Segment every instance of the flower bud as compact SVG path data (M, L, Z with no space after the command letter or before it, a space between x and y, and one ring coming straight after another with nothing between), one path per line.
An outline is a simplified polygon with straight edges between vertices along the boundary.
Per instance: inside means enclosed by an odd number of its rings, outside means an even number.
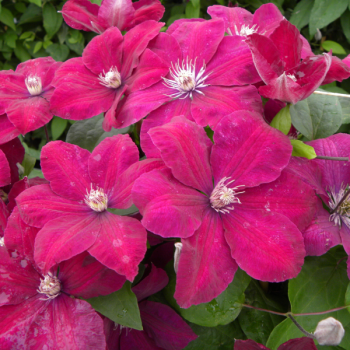
M177 243L173 244L175 245L174 262L174 269L176 273L177 273L179 261L181 253L182 247L182 243Z
M323 320L319 322L314 333L316 339L320 345L337 346L341 342L345 332L343 327L341 323L337 320L332 317Z

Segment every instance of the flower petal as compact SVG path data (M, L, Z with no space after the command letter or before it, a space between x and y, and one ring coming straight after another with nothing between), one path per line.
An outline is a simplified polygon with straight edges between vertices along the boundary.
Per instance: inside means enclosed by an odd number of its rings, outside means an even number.
M341 82L341 81L350 77L350 67L349 67L341 60L337 57L336 56L332 56L332 62L330 68L327 73L323 82L322 81L322 85L327 84L329 84L335 81L337 81Z
M133 200L143 216L142 223L145 228L150 231L163 237L190 237L194 232L201 225L203 210L209 203L209 198L194 190L182 184L172 176L170 169L164 169L162 170L154 170L151 172L143 175L136 181L132 191Z
M210 208L205 211L202 224L190 238L182 239L183 244L178 267L176 288L174 296L181 308L187 308L191 306L210 301L223 292L232 281L235 273L238 267L235 261L232 259L230 249L225 239L222 222L219 215Z
M159 21L163 16L165 9L164 7L159 0L140 0L132 3L135 10L134 18L135 20L135 25L136 25L143 22L147 20L152 20Z
M8 119L6 114L2 114L1 116L0 114L0 144L6 143L15 138L20 134L20 132Z
M3 187L11 183L11 176L9 164L7 159L3 151L0 148L0 187Z
M280 11L275 4L271 3L267 3L260 6L256 11L253 16L252 25L256 24L258 28L258 32L268 37L280 23L284 18Z
M308 337L301 337L303 338L299 338L291 339L286 342L278 347L278 350L317 350L317 348L315 344L313 339Z
M148 49L149 49L158 55L169 68L171 67L171 61L174 64L181 60L182 62L182 52L180 47L176 39L167 33L161 32L153 39L149 42Z
M255 342L255 341L250 339L246 340L242 340L236 339L234 345L234 350L270 350L263 345Z

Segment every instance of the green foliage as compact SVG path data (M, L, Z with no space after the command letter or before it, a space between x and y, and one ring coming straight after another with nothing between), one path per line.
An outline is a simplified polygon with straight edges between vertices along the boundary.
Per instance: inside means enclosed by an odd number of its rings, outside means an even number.
M273 119L269 126L271 126L279 130L285 134L286 135L289 133L291 126L290 104L280 110Z
M307 145L303 142L299 140L291 140L291 145L292 143L293 149L292 156L308 158L306 159L312 159L316 157L317 156L313 147L309 145Z

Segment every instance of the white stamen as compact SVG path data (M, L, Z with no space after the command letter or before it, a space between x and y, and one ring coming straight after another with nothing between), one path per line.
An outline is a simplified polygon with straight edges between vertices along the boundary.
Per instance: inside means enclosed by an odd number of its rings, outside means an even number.
M221 179L214 189L210 197L210 201L212 208L218 212L223 213L229 213L230 210L234 210L233 206L228 207L228 205L235 203L241 204L240 200L236 196L239 194L244 193L244 191L240 192L235 191L241 187L244 187L244 185L240 185L235 187L229 188L228 186L236 180L232 180L228 182L226 181L230 179L229 177L225 177Z
M255 24L251 27L250 27L247 25L243 24L240 29L239 31L236 25L235 26L235 34L237 35L246 37L255 33L258 31L259 27Z
M29 75L25 80L25 84L29 92L32 96L36 96L41 94L42 90L42 85L41 78L37 76L33 75L35 76Z
M175 68L172 62L171 64L172 68L168 69L173 80L169 79L163 77L164 85L168 87L178 91L171 94L167 96L174 98L179 98L183 99L189 96L192 100L193 93L195 91L203 95L205 94L197 89L203 88L210 85L205 83L205 79L210 75L203 76L206 68L205 62L197 74L195 69L196 61L192 64L192 60L188 61L188 57L187 56L186 63L183 59L181 66L179 61L175 64Z
M0 246L3 247L5 246L4 239L4 237L0 237Z
M41 282L37 292L46 296L46 298L40 300L48 300L56 298L57 296L61 294L61 284L58 278L55 276L50 272L46 276L45 274L44 279L41 279Z
M287 74L287 77L291 78L295 83L297 80L297 79L294 74Z
M178 270L178 266L180 258L182 248L183 244L179 242L178 242L174 244L175 248L174 259L174 268L176 274Z
M338 225L340 228L343 222L349 229L350 227L350 201L349 194L347 197L333 214L330 215L330 221L334 221L335 225ZM348 189L348 186L342 186L338 193L336 193L333 189L328 195L330 199L328 203L330 208L333 210L337 207L338 204L342 199L345 193Z
M93 210L97 212L101 212L105 211L108 207L108 197L104 192L102 188L96 187L95 191L93 188L91 183L91 189L89 193L88 190L84 200L87 205Z
M106 74L104 70L103 73L99 74L99 78L100 84L106 86L104 87L113 88L118 88L121 84L121 76L117 68L117 67L112 66L109 71Z

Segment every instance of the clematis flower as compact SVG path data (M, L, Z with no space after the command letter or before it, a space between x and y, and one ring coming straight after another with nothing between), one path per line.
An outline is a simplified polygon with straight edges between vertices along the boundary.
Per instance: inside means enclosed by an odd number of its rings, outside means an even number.
M77 146L58 141L49 143L43 147L41 155L41 163L43 174L50 183L31 187L20 194L16 199L18 205L24 221L31 226L42 228L35 239L35 260L45 274L57 263L68 259L87 250L93 256L103 264L131 280L135 277L138 271L138 265L143 258L146 251L146 245L147 233L138 220L130 217L113 214L106 209L112 208L127 209L132 205L131 194L131 188L136 178L146 172L161 166L162 162L158 160L146 160L139 162L139 154L137 148L128 135L118 135L104 140L96 147L92 153Z
M129 94L134 91L141 91L161 80L161 76L167 71L167 67L163 65L157 55L147 49L148 42L156 36L163 24L152 21L147 21L135 27L123 36L118 28L114 27L91 40L85 49L81 58L73 58L64 63L57 72L53 84L57 88L51 100L51 110L57 115L63 118L79 120L90 118L106 111L104 128L109 131L113 125L117 108L125 94Z
M202 128L183 117L175 117L170 123L151 129L149 133L168 169L158 169L140 177L135 183L132 193L134 202L143 216L142 223L148 230L163 237L180 237L183 244L178 266L175 297L179 305L184 308L211 300L224 291L233 278L238 266L254 278L273 282L282 281L297 275L301 268L305 252L303 240L300 229L304 229L310 222L315 212L315 202L312 189L296 177L281 171L288 165L292 150L288 137L267 125L259 115L246 111L239 111L224 117L215 129L213 145Z
M9 164L5 154L4 153L0 148L0 187L3 187L11 183L11 176Z
M77 297L89 298L101 295L106 295L121 288L126 278L105 267L87 253L79 254L72 259L61 263L44 273L33 259L33 252L34 240L38 230L25 224L21 219L16 207L9 219L5 234L5 247L0 247L0 269L2 277L0 283L0 345L3 350L18 349L34 350L47 348L51 349L74 350L86 349L97 350L105 350L106 346L103 328L103 322L101 318L86 301L78 299ZM11 256L6 252L7 247Z
M62 9L62 14L65 21L69 26L75 29L87 31L93 31L100 34L110 27L116 27L122 31L129 30L135 26L147 20L152 20L159 21L163 16L165 9L159 0L141 0L134 2L127 0L120 1L116 0L103 0L100 6L93 4L87 0L69 0L64 5Z
M163 75L163 80L141 91L134 91L126 99L121 102L120 109L116 116L114 127L119 128L123 126L131 125L159 107L161 107L147 118L153 120L161 118L158 125L166 123L175 115L183 115L202 126L208 125L215 127L222 117L234 111L246 109L262 113L262 104L255 87L248 85L261 80L256 71L253 64L250 51L246 44L242 42L240 38L224 36L224 23L221 19L205 20L196 19L194 20L182 20L176 21L168 28L167 33L161 33L149 43L149 49L157 55L168 69L167 75Z
M146 300L149 296L156 293L164 288L168 282L168 278L165 271L152 265L149 275L134 287L132 289L136 295L139 303L140 314L144 330L140 331L133 329L129 329L115 324L110 320L106 318L104 322L108 350L132 350L137 349L158 350L162 349L169 350L180 350L185 348L190 341L195 340L197 336L186 323L173 309L166 305L156 302Z
M0 124L2 130L0 134L1 138L0 143L6 142L19 135L19 133L24 134L39 128L46 124L52 119L53 115L50 111L50 107L49 102L53 92L54 88L51 83L56 71L62 63L54 61L51 57L44 57L26 61L18 65L15 72L11 70L0 72ZM5 119L4 113L6 113L8 120Z
M277 350L318 350L312 338L305 337L299 338L291 339L284 343L279 346ZM234 350L269 350L268 348L261 344L255 342L255 341L249 339L247 340L235 340Z
M282 20L279 25L270 36L269 38L255 33L247 37L246 42L249 46L251 50L255 66L262 79L266 85L259 88L259 92L262 96L288 103L295 103L310 96L323 82L331 66L332 60L331 53L317 56L310 56L301 61L302 40L300 38L300 33L296 27L286 20Z

